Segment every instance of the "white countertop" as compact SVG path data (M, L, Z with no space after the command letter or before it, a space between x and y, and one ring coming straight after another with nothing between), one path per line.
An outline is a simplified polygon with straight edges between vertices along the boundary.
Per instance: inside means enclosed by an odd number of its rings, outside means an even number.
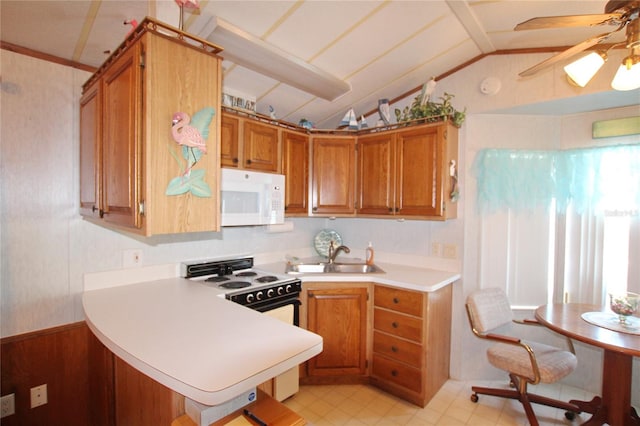
M197 282L179 278L166 279L87 291L82 295L87 324L103 344L130 365L162 384L187 397L207 405L219 405L322 352L322 337L221 298L217 290Z
M337 282L341 281L356 282L370 282L423 292L433 292L460 279L460 273L435 269L388 263L375 262L376 266L380 267L385 273L350 274L340 273L317 273L291 274L291 276L299 278L303 281L324 282ZM277 274L283 274L287 263L283 261L255 266L256 268L266 272ZM318 259L311 259L306 261L312 262Z

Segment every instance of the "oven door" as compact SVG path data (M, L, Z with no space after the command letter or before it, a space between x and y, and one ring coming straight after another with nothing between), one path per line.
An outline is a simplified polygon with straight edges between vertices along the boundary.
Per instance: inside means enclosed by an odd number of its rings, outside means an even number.
M299 308L301 304L300 300L297 297L295 298L290 297L285 299L274 301L266 301L261 303L253 304L249 306L252 309L269 315L292 325L299 326Z
M277 303L263 306L256 310L287 323L299 326L299 306L301 302L297 299L291 299ZM282 401L298 392L299 388L299 367L295 366L289 370L273 378L273 396L277 401Z

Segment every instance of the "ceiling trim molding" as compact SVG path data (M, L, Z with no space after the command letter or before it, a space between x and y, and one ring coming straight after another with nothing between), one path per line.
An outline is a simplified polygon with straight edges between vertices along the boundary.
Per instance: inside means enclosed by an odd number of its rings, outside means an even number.
M0 40L0 49L11 51L20 54L51 62L67 66L89 72L94 73L98 68L77 62L41 52Z

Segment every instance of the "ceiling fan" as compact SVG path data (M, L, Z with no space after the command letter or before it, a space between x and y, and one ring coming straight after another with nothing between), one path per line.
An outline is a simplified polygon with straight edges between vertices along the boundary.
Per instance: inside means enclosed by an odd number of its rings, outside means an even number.
M626 27L626 47L632 49L632 59L638 56L633 50L640 50L640 1L620 0L611 0L606 3L604 14L558 16L538 17L522 22L515 27L515 31L554 28L609 25L617 25L616 29L588 39L541 62L519 74L521 77L530 76L551 65L581 52L604 41L612 35Z

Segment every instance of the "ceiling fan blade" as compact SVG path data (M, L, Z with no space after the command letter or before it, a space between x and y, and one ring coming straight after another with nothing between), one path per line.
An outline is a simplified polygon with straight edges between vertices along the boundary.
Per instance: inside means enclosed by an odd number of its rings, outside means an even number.
M609 32L586 40L545 60L530 68L520 73L519 76L523 77L530 76L547 67L560 61L570 57L595 45L605 40L613 33Z
M531 30L553 28L576 27L601 25L609 23L618 24L617 20L622 15L618 13L611 13L609 14L573 15L571 16L554 16L533 18L518 24L515 28L514 31Z

